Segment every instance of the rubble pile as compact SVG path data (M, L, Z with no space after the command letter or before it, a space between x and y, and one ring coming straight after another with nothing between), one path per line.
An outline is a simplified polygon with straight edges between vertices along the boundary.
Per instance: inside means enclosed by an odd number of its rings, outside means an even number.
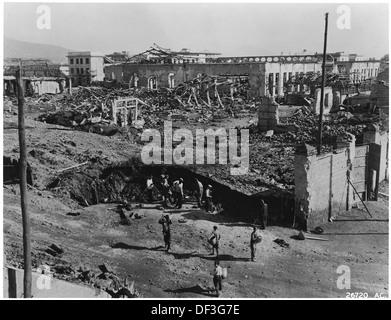
M250 140L254 140L260 141L277 143L285 145L297 145L302 143L306 143L312 145L317 145L318 142L319 116L311 111L306 107L302 107L289 117L280 118L280 125L293 125L296 130L292 130L288 132L275 132L270 135L263 133L255 133L253 129L249 131L253 133L250 137ZM367 113L363 114L357 114L353 115L348 112L339 112L335 114L329 114L323 122L323 143L328 150L335 144L337 137L342 137L349 133L355 135L358 142L362 141L363 132L367 125L381 122L379 116L374 114Z
M248 85L244 83L233 83L225 77L211 77L207 76L180 84L174 88L160 88L156 90L150 90L146 88L123 88L123 86L115 86L109 89L103 86L87 87L79 87L74 95L65 94L56 96L44 95L35 101L30 99L27 105L47 113L39 115L37 120L76 128L81 130L99 133L104 133L102 126L116 126L116 119L112 118L111 110L115 100L121 98L137 98L139 103L139 116L145 127L154 128L161 126L164 120L178 120L203 123L210 121L220 121L229 117L244 117L257 108L254 102L247 101L246 92ZM97 124L101 125L96 131Z
M250 165L252 172L256 172L259 176L257 181L258 185L275 185L283 189L291 189L294 185L294 156L296 147L304 142L308 144L316 146L318 142L318 126L319 116L313 113L306 107L302 107L288 117L280 118L280 124L285 125L293 125L297 130L286 132L258 133L254 125L249 126L250 132ZM380 122L379 116L375 114L357 114L353 115L348 112L340 112L328 115L323 124L323 139L322 152L327 152L332 150L336 145L337 137L342 137L349 133L355 135L358 143L362 143L363 133L367 125Z

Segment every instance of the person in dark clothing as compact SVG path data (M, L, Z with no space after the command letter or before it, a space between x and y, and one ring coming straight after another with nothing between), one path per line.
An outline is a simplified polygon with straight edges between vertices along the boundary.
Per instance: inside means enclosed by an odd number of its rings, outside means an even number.
M256 253L257 249L257 243L259 243L261 239L260 235L258 234L256 226L253 227L253 233L252 231L250 241L251 257L251 261L256 261L255 258Z
M177 189L177 199L176 208L181 210L183 201L184 196L183 187L183 179L181 178L180 177L179 182L176 187Z
M153 188L154 190L153 178L151 174L149 177L148 175L147 184L147 192L148 200L149 202L153 202L154 198L153 200Z
M266 229L268 216L268 205L263 201L265 200L261 199L259 215L259 219L258 219L260 223L261 227L261 229Z
M168 196L169 196L168 192L170 188L168 181L168 176L167 176L163 174L161 176L161 184L162 196L163 200L162 203L163 207L167 207L168 205Z
M158 224L162 224L163 229L162 229L165 245L166 252L169 252L171 243L171 230L170 226L172 223L172 222L168 214L163 214L161 218L158 222L160 223Z
M212 274L213 274L213 282L215 289L217 298L218 297L220 296L220 291L222 291L222 285L223 271L219 264L219 262L217 259L215 262L215 268Z
M195 191L195 195L197 200L197 204L200 209L202 206L203 188L204 188L201 182L196 178L195 177L196 186Z
M206 199L206 207L207 213L213 213L213 209L212 192L212 186L210 185L208 185L205 193Z
M214 255L215 249L216 251L216 257L218 257L219 253L219 245L221 236L219 232L217 230L217 226L214 226L213 229L213 231L211 235L208 240L208 241L212 246L212 251L211 255Z

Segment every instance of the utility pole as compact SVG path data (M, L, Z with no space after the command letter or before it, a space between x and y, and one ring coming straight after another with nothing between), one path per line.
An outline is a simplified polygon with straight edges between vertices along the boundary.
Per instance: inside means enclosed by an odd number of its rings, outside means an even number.
M323 121L324 97L325 72L326 59L327 41L328 18L328 13L326 13L325 16L325 23L324 44L323 56L322 69L322 76L320 106L319 122L318 137L318 142L319 140L318 149L318 154L322 153L321 152L322 146L322 141Z
M31 258L31 245L30 224L30 220L27 205L27 156L25 136L24 106L24 97L22 75L22 66L20 60L19 67L16 74L18 105L18 122L19 144L20 149L19 170L21 205L23 229L23 247L24 269L24 279L23 286L24 298L32 298L32 281Z

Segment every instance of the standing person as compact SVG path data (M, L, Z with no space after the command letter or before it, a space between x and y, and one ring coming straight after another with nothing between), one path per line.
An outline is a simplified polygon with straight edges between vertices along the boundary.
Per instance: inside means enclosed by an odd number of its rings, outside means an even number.
M211 235L208 240L208 241L212 246L212 251L211 255L214 255L215 249L216 251L216 257L218 257L219 253L219 245L221 237L220 233L217 230L217 226L214 226L213 229L213 231Z
M170 187L168 181L168 179L166 175L162 174L161 177L161 182L162 196L163 200L162 204L165 208L166 207L168 206L167 202L168 198L168 191Z
M220 291L222 291L222 285L223 271L219 264L219 260L216 260L215 263L215 267L213 273L213 282L215 289L217 298L218 297L220 296Z
M257 242L258 244L261 240L261 236L258 234L256 226L253 226L253 231L251 234L250 242L251 256L251 261L255 262L256 261L255 257L257 249Z
M162 224L163 229L162 229L165 245L166 252L168 253L170 249L171 241L171 229L170 225L172 224L172 220L170 218L169 214L162 214L162 217L158 220L159 224Z
M183 199L184 195L183 190L183 179L181 178L180 177L179 182L176 187L177 189L177 202L176 207L177 209L181 209L182 207Z
M147 179L147 183L146 181L147 187L147 192L148 200L149 202L153 202L153 190L154 188L153 179L152 175L149 175Z
M173 201L172 205L173 203L176 207L178 200L178 194L179 186L178 188L179 182L179 180L175 180L177 181L174 181L172 187L171 186L171 190L173 197Z
M266 229L267 224L268 212L268 205L263 201L265 200L261 199L259 215L261 225L261 229Z
M206 207L207 213L212 213L213 211L212 191L212 186L210 185L208 185L205 193L206 199Z
M195 196L196 194L197 204L200 209L202 206L203 187L202 183L196 178L195 179L196 185L196 189Z

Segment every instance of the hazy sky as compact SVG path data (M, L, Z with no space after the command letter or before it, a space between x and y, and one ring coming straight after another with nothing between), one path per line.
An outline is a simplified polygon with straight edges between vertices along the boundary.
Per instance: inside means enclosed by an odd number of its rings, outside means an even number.
M193 4L175 3L121 3L117 4L93 3L88 4L74 3L45 3L51 9L51 30L38 30L36 23L39 16L37 9L41 3L5 3L4 8L4 35L19 40L57 45L73 50L93 50L108 53L125 50L134 53L145 51L154 43L173 50L188 48L194 51L208 50L212 52L219 52L226 56L274 54L301 52L304 48L309 52L323 52L324 14L329 11L328 52L342 51L352 53L360 53L367 57L375 57L379 58L389 51L389 8L387 4L348 4L351 10L351 29L337 29L338 9L339 4L316 4L304 3L300 4L232 3L197 3Z

